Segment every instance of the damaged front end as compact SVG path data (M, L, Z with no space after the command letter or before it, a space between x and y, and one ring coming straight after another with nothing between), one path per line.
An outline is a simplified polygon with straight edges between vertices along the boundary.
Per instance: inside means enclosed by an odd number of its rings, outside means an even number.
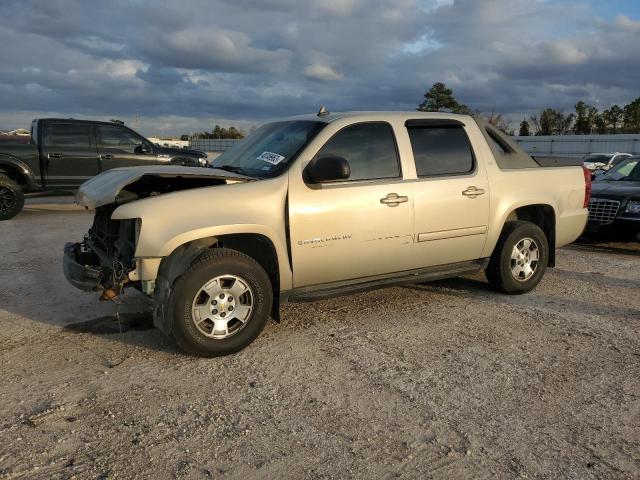
M112 220L111 216L116 207L115 203L96 208L93 225L81 243L66 243L64 251L63 269L65 276L70 283L81 290L102 292L101 300L113 300L119 295L126 284L132 282L129 274L135 270L136 264L134 255L136 242L140 231L140 219Z
M113 213L121 205L143 199L185 190L250 181L254 179L243 175L211 168L202 168L171 166L148 166L116 169L109 170L85 182L80 188L76 196L77 203L89 209L95 209L94 223L80 243L67 243L64 248L63 269L66 278L74 286L82 290L101 292L101 300L114 300L122 291L125 286L133 286L149 296L154 292L154 280L140 281L138 273L144 274L144 267L140 273L136 267L135 253L143 219L139 218L112 220ZM143 267L144 262L137 261Z

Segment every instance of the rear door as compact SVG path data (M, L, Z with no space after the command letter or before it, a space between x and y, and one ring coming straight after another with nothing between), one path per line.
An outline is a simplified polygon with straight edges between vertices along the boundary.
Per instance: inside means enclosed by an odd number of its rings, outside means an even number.
M55 122L44 124L42 153L44 157L44 175L47 188L75 188L88 179L96 175L99 171L98 155L93 128L91 124L78 122L74 123Z
M158 164L158 157L153 153L153 149L148 140L129 129L120 125L108 125L100 124L97 126L98 138L98 144L100 155L102 171L114 168L120 167Z
M415 162L418 179L414 184L416 257L414 267L442 265L480 258L486 240L489 217L489 184L484 165L477 161L463 125L458 121L434 122L418 120L406 123Z

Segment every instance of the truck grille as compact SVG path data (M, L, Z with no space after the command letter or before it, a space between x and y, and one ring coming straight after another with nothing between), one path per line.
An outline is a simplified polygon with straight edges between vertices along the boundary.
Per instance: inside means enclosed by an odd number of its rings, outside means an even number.
M618 212L620 202L615 200L592 198L589 203L589 220L599 222L602 224L611 224L614 220Z

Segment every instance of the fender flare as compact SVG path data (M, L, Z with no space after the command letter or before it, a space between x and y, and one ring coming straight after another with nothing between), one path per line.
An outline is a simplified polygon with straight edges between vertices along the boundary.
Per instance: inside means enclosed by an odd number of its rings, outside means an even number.
M3 167L9 167L13 171L18 171L25 179L27 190L33 190L37 189L36 184L36 176L29 166L24 162L18 158L12 155L4 153L0 153L0 171L8 173Z

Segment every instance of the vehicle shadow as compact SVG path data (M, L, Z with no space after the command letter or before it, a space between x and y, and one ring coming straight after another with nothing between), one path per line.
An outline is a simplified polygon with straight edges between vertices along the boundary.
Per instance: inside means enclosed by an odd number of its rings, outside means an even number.
M485 280L465 277L435 281L428 283L404 286L405 288L422 291L436 291L441 294L474 299L490 299L500 304L529 306L558 313L569 312L577 314L585 314L596 315L611 318L628 318L635 319L640 318L640 309L631 308L605 303L600 303L561 297L541 293L539 289L529 294L519 295L507 295L493 290ZM547 274L554 275L553 271ZM635 285L628 288L637 288ZM632 282L636 285L640 282ZM572 274L576 272L568 272Z
M135 311L127 311L126 306L123 312L115 312L111 315L104 315L68 324L61 328L65 332L81 335L90 335L100 337L111 341L155 351L173 354L183 354L172 339L154 328L151 308ZM135 306L139 306L139 302L135 302Z

